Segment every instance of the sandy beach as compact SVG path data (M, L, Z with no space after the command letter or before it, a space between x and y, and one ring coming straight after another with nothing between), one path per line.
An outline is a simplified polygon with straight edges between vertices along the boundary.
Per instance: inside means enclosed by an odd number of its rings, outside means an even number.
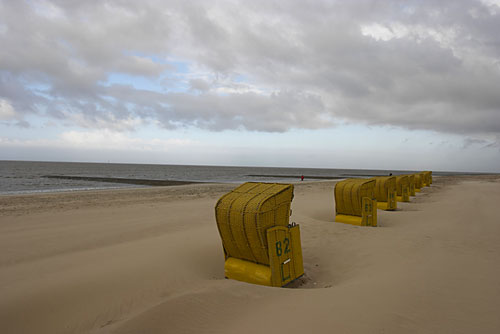
M300 224L305 274L295 288L270 288L224 279L223 252L214 217L214 205L219 197L234 188L235 184L197 184L167 187L9 196L0 196L0 333L340 333L500 333L500 261L500 220L497 212L500 201L500 176L435 177L432 187L425 188L409 203L399 203L396 212L379 211L379 228L359 227L334 223L334 180L296 183L291 220Z

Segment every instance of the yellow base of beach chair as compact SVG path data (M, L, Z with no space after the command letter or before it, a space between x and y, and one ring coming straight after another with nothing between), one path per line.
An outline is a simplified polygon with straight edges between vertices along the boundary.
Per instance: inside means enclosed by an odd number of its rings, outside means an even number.
M377 227L377 201L366 197L362 199L362 216L347 215L341 214L337 214L335 217L335 222L343 223L348 224L360 226L370 226Z
M267 286L282 287L300 277L304 274L299 225L294 225L289 227L278 226L267 230L267 234L269 261L270 265L259 264L245 260L229 257L226 259L224 268L225 272L225 277L232 279L249 283L263 285Z
M398 202L410 202L410 200L409 196L398 196L396 197Z
M377 204L377 208L381 210L387 211L391 211L396 210L396 207L393 203L391 206L391 202L384 202L378 201Z
M270 266L263 265L235 258L229 257L225 262L224 271L225 269L225 277L227 278L250 283L255 284L270 286L272 286L271 275L271 270Z
M362 217L358 216L355 216L338 214L338 215L335 216L335 222L343 223L348 224L360 226L363 226L362 221Z

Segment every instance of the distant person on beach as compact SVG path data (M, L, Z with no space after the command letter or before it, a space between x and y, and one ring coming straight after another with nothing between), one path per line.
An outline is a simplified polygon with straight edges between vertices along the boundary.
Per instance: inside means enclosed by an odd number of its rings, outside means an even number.
M392 173L389 173L389 176L392 176Z
M301 176L301 181L305 180L304 179L304 175Z

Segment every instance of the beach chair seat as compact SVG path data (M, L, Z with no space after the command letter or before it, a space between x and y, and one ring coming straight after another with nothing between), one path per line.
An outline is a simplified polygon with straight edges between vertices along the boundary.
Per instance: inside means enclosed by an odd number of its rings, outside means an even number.
M377 203L374 197L374 191L375 183L373 180L361 179L347 179L336 183L334 191L335 201L335 209L336 213L335 218L335 222L363 226L377 226Z
M299 225L289 223L291 202L293 197L293 185L287 184L247 182L243 184L220 198L215 207L216 222L222 241L225 258L225 276L228 278L256 284L281 287L302 276L304 272L303 267Z

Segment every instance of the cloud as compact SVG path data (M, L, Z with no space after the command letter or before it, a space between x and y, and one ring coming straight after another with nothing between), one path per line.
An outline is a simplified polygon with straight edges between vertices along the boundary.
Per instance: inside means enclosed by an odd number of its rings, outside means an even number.
M474 145L486 145L490 144L490 142L486 140L483 139L473 138L468 137L464 139L463 149L468 148Z
M168 69L172 69L172 66L165 64L161 64L156 62L151 59L146 57L134 56L127 56L117 60L117 62L113 65L112 69L117 72L130 74L140 76L151 77L155 77L162 73Z
M487 141L483 147L484 148L496 148L500 153L500 136L497 135L494 140L488 141Z
M312 3L300 1L231 1L217 2L195 1L129 1L43 1L37 2L3 1L0 5L0 99L8 101L19 115L33 114L86 127L127 131L148 122L159 122L166 128L193 126L214 131L229 129L276 132L299 128L311 129L329 127L345 121L374 125L387 125L469 135L496 135L500 133L500 34L500 6L493 0L429 1L319 1ZM129 76L129 81L107 84L109 77L118 74ZM132 81L139 77L151 83L137 88Z
M481 138L466 137L463 141L463 144L462 149L478 148L482 150L495 149L500 149L500 136L496 135L487 139Z
M110 130L80 131L67 131L60 134L57 139L15 140L0 137L0 146L6 148L31 148L29 149L44 148L73 149L80 150L84 149L106 151L111 150L130 153L135 152L143 152L152 151L158 153L164 153L173 150L177 150L199 145L196 141L176 138L164 139L157 138L147 139L135 137L127 133Z
M17 115L14 109L10 103L6 100L4 99L0 99L0 120L10 120L15 119Z
M7 125L12 125L16 126L20 128L30 128L30 123L25 120L21 114L17 112L9 101L4 99L0 99L0 124Z
M98 149L111 150L140 151L155 151L166 152L173 148L192 146L194 142L190 140L178 139L175 138L171 139L148 139L150 140L130 136L122 132L106 130L103 131L68 131L61 134L60 138L61 142L68 146L76 148Z

